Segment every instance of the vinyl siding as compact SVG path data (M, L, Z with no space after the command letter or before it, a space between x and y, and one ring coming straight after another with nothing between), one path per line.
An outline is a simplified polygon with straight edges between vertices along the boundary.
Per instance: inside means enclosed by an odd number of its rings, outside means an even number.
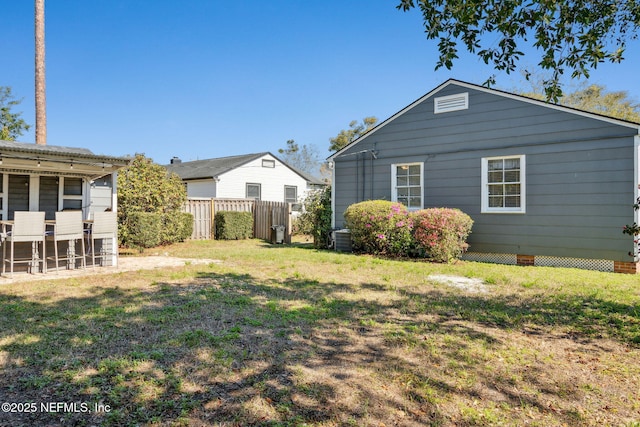
M335 157L335 211L337 228L344 225L343 212L350 204L365 199L390 199L392 194L390 164L424 162L424 207L456 207L469 214L474 220L473 232L469 238L472 251L590 258L632 261L628 254L633 248L632 239L621 232L623 226L634 221L634 139L638 130L612 123L451 84ZM526 214L481 213L481 161L483 157L526 155ZM469 91L469 109L433 115L433 96L445 96ZM367 150L376 150L377 160L369 152L355 154Z
M222 198L245 198L246 194L246 183L252 183L261 184L261 200L266 201L274 201L281 202L285 201L285 186L296 186L299 199L304 197L307 187L307 181L299 175L273 157L267 155L247 163L219 176L220 180L217 185L217 197ZM275 168L262 167L262 159L269 159L275 161Z

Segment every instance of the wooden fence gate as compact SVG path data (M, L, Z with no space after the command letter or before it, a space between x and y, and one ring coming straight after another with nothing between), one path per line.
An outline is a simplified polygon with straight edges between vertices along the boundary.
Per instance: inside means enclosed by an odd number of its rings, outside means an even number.
M194 229L191 239L215 239L215 214L220 211L237 211L252 212L254 223L253 237L271 241L272 225L280 225L285 227L284 239L285 243L291 243L291 204L284 202L257 201L252 199L189 198L185 205L184 211L190 213L194 216Z
M184 211L192 214L194 219L193 228L191 239L212 239L213 221L212 209L213 209L212 199L206 198L189 198L185 204Z

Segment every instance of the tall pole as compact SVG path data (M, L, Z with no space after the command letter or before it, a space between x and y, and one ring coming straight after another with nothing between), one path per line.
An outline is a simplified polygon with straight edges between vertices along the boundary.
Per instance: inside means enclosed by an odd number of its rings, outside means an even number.
M47 132L46 119L46 94L45 71L45 28L44 16L45 0L35 0L35 97L36 119L36 144L41 145L46 145Z

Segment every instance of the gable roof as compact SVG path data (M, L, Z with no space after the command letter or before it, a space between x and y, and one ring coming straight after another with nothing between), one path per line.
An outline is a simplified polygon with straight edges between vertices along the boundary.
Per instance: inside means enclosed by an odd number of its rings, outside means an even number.
M398 117L404 114L450 85L454 85L525 102L544 107L549 108L598 120L617 125L636 129L640 135L640 123L633 122L615 118L608 116L558 104L554 104L537 99L504 91L462 81L454 79L449 79L429 92L388 118L366 133L331 155L326 159L331 160L340 154L366 138L370 136Z
M199 160L170 164L165 166L168 170L177 174L184 180L213 178L230 171L236 168L270 153L264 152L258 153Z
M307 181L315 184L322 183L316 179L288 165L269 152L256 153L216 158L176 163L164 165L170 172L174 172L183 180L206 179L211 179L228 172L250 162L265 156L270 156L277 160L292 171L300 176Z

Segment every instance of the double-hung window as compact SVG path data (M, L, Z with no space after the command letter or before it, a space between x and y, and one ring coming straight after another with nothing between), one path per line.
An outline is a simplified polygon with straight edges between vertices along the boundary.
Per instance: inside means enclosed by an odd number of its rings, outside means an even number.
M63 181L62 190L62 210L78 210L82 209L83 193L83 180L80 178L65 177L61 180Z
M297 186L293 186L285 185L284 188L284 202L292 204L292 211L299 211L303 208L299 202L298 204Z
M391 166L392 182L392 200L403 204L410 210L418 210L423 208L423 163L409 163L405 164L394 164Z
M494 212L499 213L525 213L526 200L525 173L525 155L519 155L516 156L482 158L482 213L489 213Z
M285 185L284 188L284 201L288 203L296 203L297 201L297 186L293 186Z
M248 199L252 199L261 200L261 184L257 183L247 183L246 186L246 198Z

